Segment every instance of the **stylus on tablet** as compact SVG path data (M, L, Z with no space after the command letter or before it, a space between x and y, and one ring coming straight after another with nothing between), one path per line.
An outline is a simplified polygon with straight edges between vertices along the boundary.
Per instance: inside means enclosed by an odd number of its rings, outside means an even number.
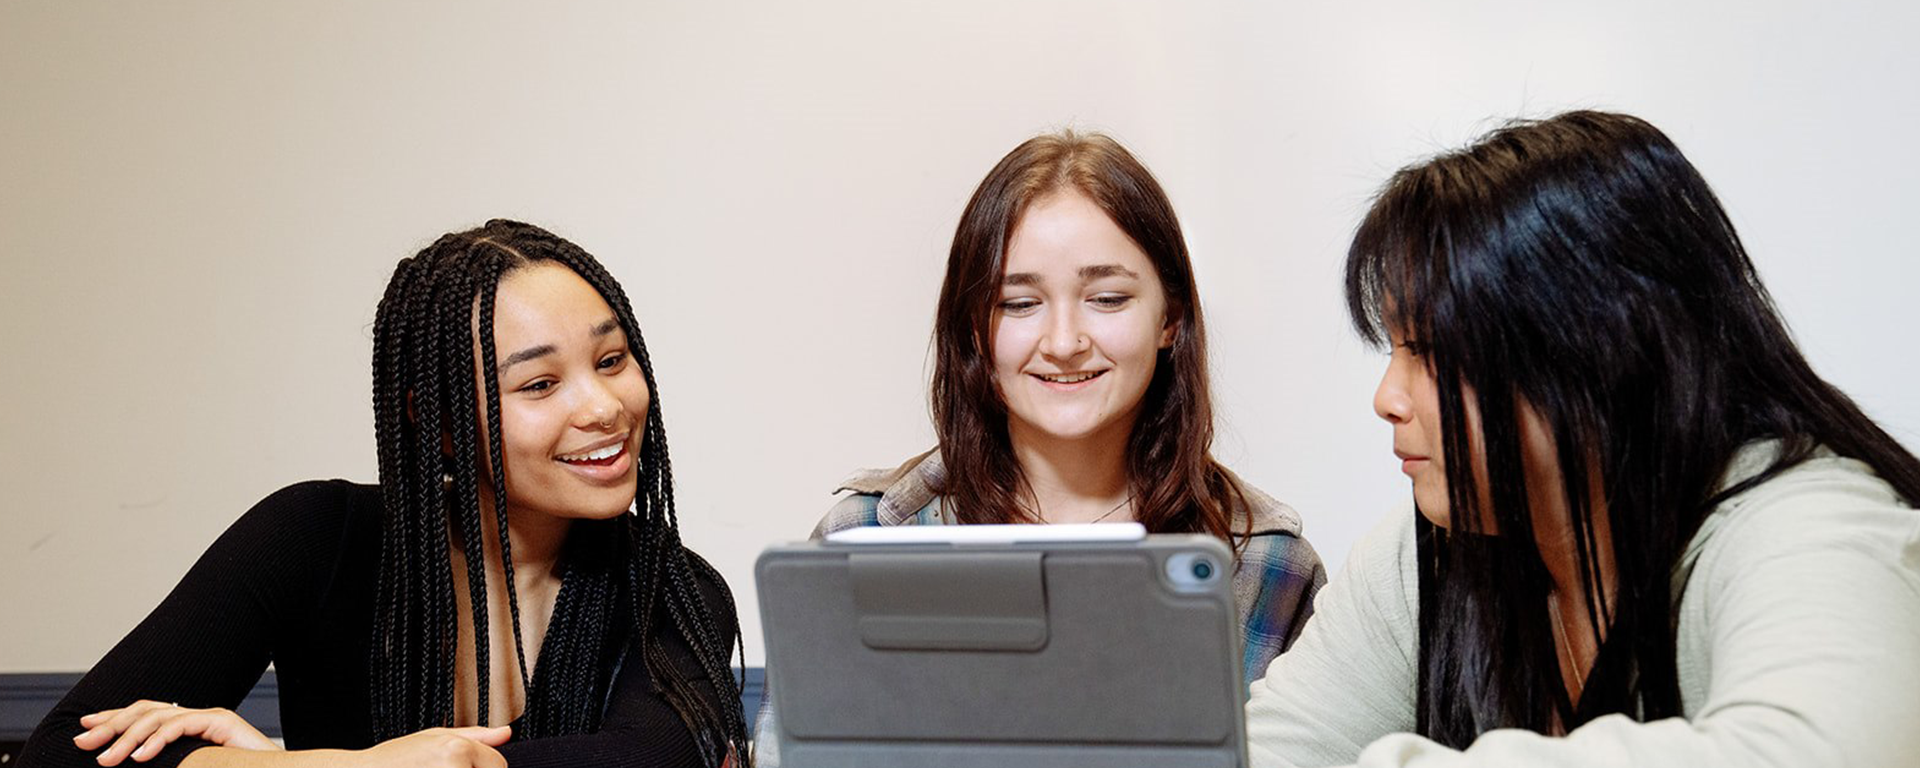
M828 534L824 539L831 544L925 544L992 545L1021 543L1098 542L1123 542L1143 540L1148 535L1144 526L1136 522L1094 524L1044 524L913 525L858 527Z

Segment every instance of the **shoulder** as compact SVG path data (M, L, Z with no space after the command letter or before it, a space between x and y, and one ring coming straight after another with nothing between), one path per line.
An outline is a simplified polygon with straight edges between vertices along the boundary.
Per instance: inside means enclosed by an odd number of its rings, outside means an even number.
M1412 628L1417 617L1419 604L1418 511L1403 506L1374 525L1350 550L1340 573L1329 582L1344 585L1362 605L1358 606L1369 613L1389 617L1391 623Z
M1353 545L1340 569L1315 596L1314 618L1308 622L1308 628L1323 621L1348 633L1341 644L1364 645L1382 667L1406 672L1416 668L1418 651L1419 581L1418 542L1420 522L1418 512L1409 506L1400 507L1378 522Z
M1764 482L1720 503L1703 521L1682 559L1683 565L1700 567L1695 576L1725 577L1779 558L1865 558L1904 571L1908 579L1920 578L1920 514L1865 463L1818 448L1810 458L1784 469ZM1758 442L1743 449L1729 465L1727 485L1754 474L1771 464L1778 445Z
M1304 592L1308 597L1326 578L1325 567L1317 551L1304 536L1300 516L1293 508L1229 473L1228 477L1236 484L1246 506L1239 510L1234 526L1233 543L1238 545L1238 557L1244 569L1254 569L1261 584L1280 583L1304 585Z
M271 493L255 505L249 514L297 520L312 517L332 519L370 514L377 517L381 512L382 499L379 486L352 482L341 479L300 481Z
M811 537L818 539L828 534L855 528L875 526L879 525L877 511L880 495L856 492L840 497L816 525Z
M845 492L815 527L813 534L817 539L827 534L858 527L907 524L921 521L924 511L939 500L939 488L944 479L944 466L936 449L912 457L894 468L856 470L837 486L836 493Z
M282 553L303 551L336 552L350 538L377 537L382 514L380 487L335 479L295 483L270 494L254 505L223 534L222 542L231 545L252 545L268 546Z
M931 449L909 458L896 466L888 468L858 469L852 472L836 487L835 492L850 491L858 494L881 495L894 488L932 470L943 476L944 472L943 464L937 449Z
M1675 648L1683 705L1692 717L1712 717L1757 705L1795 715L1775 724L1795 727L1794 735L1777 739L1777 744L1842 750L1864 764L1895 764L1894 755L1909 756L1920 743L1891 723L1911 723L1920 712L1913 690L1920 677L1920 513L1863 463L1820 450L1717 505L1704 519L1673 574L1678 603ZM1758 442L1739 451L1726 477L1737 483L1775 464L1777 445Z
M1301 536L1303 532L1303 523L1300 515L1294 508L1270 495L1223 467L1219 467L1225 481L1237 490L1245 505L1236 511L1235 530L1249 529L1252 535L1281 534Z

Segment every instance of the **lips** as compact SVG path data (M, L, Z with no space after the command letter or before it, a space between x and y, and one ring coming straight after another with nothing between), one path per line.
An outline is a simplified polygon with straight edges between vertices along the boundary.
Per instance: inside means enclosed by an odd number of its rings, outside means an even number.
M597 466L608 466L618 460L624 453L624 444L617 444L581 454L571 455L564 455L556 458L564 463Z
M567 464L582 466L610 466L620 460L626 453L627 435L621 435L617 437L602 441L571 453L557 455L555 459Z
M1107 370L1059 373L1028 373L1049 389L1063 391L1071 391L1084 387L1105 374Z
M622 436L618 441L604 442L569 453L555 456L554 460L573 476L590 485L600 487L613 487L631 482L636 465L629 441L629 436Z
M1402 470L1404 474L1412 475L1429 465L1430 461L1429 457L1412 454L1396 448L1393 454L1402 461Z

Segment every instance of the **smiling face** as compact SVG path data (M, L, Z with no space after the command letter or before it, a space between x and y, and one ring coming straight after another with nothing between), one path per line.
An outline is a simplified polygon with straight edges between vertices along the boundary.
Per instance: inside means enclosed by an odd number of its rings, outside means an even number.
M586 281L561 264L543 261L507 274L497 288L493 333L499 365L501 427L508 496L514 514L533 512L566 519L605 519L627 512L635 498L638 455L651 396L638 362L631 359L627 338L609 305Z
M996 386L1009 411L1009 431L1015 440L1127 439L1146 391L1153 377L1159 351L1172 345L1176 329L1167 321L1167 296L1148 256L1093 201L1071 188L1036 200L1013 230L1008 242L998 304L990 327Z

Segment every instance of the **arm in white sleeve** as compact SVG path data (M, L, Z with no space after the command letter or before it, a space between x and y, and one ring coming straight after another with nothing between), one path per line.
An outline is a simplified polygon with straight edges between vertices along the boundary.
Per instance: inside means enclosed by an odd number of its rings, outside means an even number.
M1806 473L1784 487L1756 489L1754 503L1725 517L1692 570L1681 605L1679 663L1689 716L1644 723L1617 714L1595 719L1560 739L1512 729L1488 732L1461 752L1410 734L1396 734L1368 745L1357 762L1365 768L1467 768L1477 766L1670 766L1692 768L1788 766L1909 767L1920 761L1920 513L1889 502L1885 486L1859 472L1822 471Z
M1264 677L1252 684L1247 708L1249 756L1255 768L1300 768L1351 763L1366 745L1382 736L1415 728L1417 586L1413 512L1407 509L1382 522L1355 546L1342 568L1316 595L1313 614L1293 646L1274 660Z

